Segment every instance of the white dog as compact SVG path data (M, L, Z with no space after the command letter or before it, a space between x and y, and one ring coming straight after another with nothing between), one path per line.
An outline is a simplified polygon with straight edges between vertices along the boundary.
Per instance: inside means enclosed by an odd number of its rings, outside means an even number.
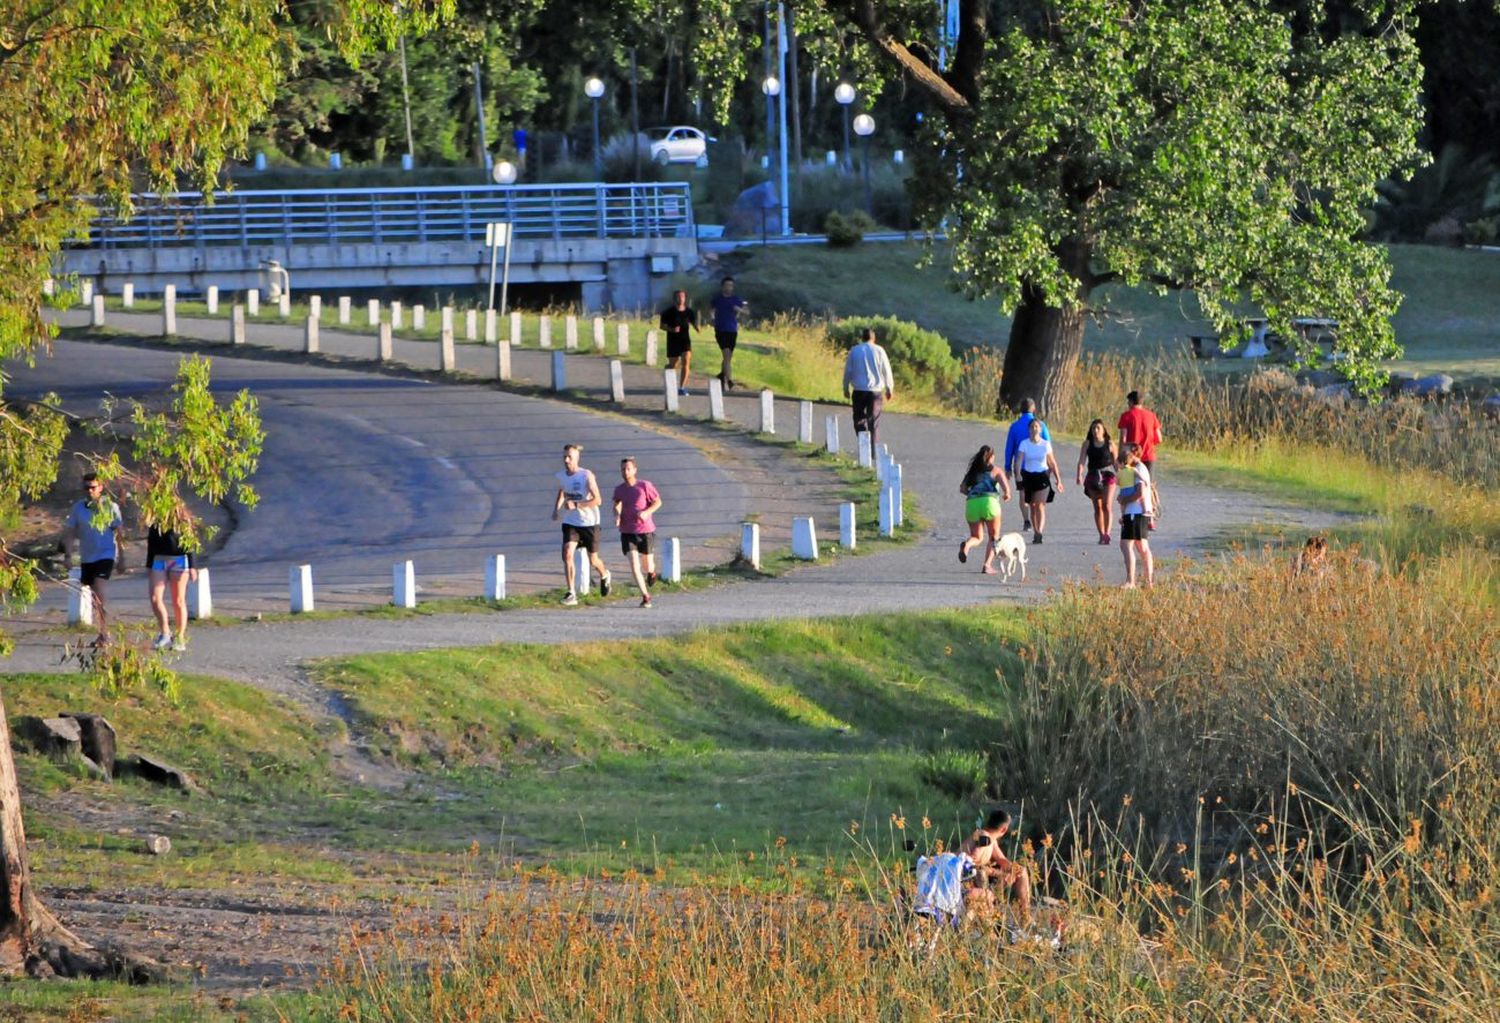
M1022 583L1026 578L1027 554L1027 542L1019 531L1002 534L994 544L994 553L1001 559L1000 570L1003 580L1008 581L1019 566Z

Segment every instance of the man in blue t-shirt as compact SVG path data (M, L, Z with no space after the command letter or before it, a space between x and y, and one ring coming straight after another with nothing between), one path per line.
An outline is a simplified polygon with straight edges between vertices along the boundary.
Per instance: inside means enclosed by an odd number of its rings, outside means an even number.
M80 566L79 584L90 592L94 623L98 631L98 641L101 645L108 641L107 617L105 605L105 583L120 564L122 518L119 506L106 494L96 474L91 472L83 476L83 486L86 497L74 503L64 523L62 547L67 551L69 539L73 541Z
M737 341L739 310L748 309L748 303L735 294L734 277L727 276L722 279L720 293L711 300L716 341L721 351L721 370L719 378L724 388L732 389L735 385L732 375L732 360Z
M1031 421L1035 418L1036 402L1031 398L1024 398L1019 405L1019 416L1008 428L1005 446L1005 466L1007 473L1011 470L1017 450L1022 441L1028 439ZM1023 522L1023 530L1032 530L1028 509L1023 496L1019 499ZM1041 426L1041 439L1050 441L1050 434L1044 421ZM1021 481L1018 476L1015 481L1018 494L1021 494Z

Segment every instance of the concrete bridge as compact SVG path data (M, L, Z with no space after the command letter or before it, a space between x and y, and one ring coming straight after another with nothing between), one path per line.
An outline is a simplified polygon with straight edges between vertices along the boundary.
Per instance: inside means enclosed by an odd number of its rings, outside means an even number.
M590 309L637 309L662 302L672 274L696 265L698 254L689 184L664 183L480 186L322 190L246 191L139 196L129 221L104 214L93 223L89 240L63 252L59 272L93 279L97 291L117 294L125 281L133 280L137 293L156 293L174 283L180 296L203 292L212 284L226 292L265 287L264 264L273 260L289 271L294 292L436 287L463 288L488 285L491 253L484 243L487 222L512 223L511 285L543 284Z

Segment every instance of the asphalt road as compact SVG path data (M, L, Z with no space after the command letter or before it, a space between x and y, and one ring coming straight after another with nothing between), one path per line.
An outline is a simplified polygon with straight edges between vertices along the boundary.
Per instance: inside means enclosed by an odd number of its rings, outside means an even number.
M595 415L571 406L470 385L447 385L400 377L214 355L213 387L222 397L248 387L260 402L267 443L254 482L261 499L253 513L240 515L223 548L212 555L216 601L227 606L286 592L288 567L311 562L319 597L333 607L342 594L389 590L392 563L412 558L421 581L431 584L444 577L481 578L486 556L504 552L512 579L558 576L558 526L549 519L564 442L580 442L607 498L618 480L618 459L632 453L670 500L659 521L691 551L736 532L748 509L747 489L693 445L616 417ZM59 341L53 356L30 368L10 363L7 394L28 397L54 390L71 412L96 415L105 392L120 397L162 397L171 383L179 355L168 351Z

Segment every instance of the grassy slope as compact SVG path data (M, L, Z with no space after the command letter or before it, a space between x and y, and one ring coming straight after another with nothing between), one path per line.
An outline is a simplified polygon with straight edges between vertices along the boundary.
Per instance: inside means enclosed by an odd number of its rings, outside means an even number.
M948 289L944 247L935 248L933 266L914 268L924 249L919 244L868 244L836 254L821 246L746 249L735 257L741 294L763 300L757 312L775 308L797 308L816 315L887 314L909 319L943 334L958 344L1004 344L1010 324L993 302L971 302ZM1395 287L1407 297L1394 325L1407 356L1398 365L1426 372L1445 371L1459 377L1500 378L1500 254L1401 245L1392 247ZM1112 286L1094 297L1112 316L1090 325L1084 344L1092 350L1132 349L1150 351L1192 334L1208 332L1189 295L1158 296Z

